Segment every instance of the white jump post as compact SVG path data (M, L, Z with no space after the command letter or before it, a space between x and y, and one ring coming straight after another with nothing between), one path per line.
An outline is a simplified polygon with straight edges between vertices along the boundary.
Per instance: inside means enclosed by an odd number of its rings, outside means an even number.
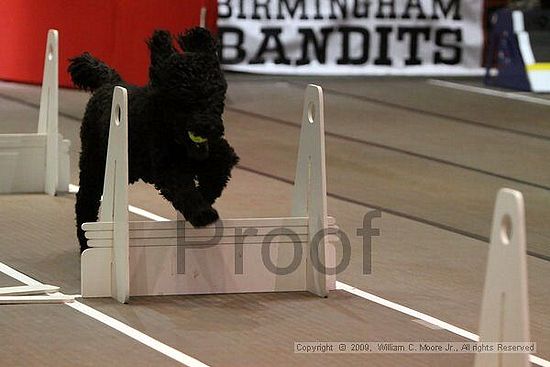
M529 342L529 327L527 281L526 256L525 220L523 196L520 192L509 189L501 189L498 193L494 211L488 260L482 305L479 332L481 342ZM529 353L477 353L475 357L475 367L525 367L529 365Z
M58 31L53 29L48 31L45 55L39 117L37 133L31 134L6 134L0 135L0 169L2 173L0 180L0 193L20 193L43 192L53 196L57 192L68 192L69 179L69 150L70 142L62 138L58 131Z
M57 188L59 167L58 160L58 62L58 33L55 29L48 32L48 38L45 53L45 61L43 75L43 81L41 93L40 107L38 127L38 134L46 134L46 155L45 192L54 196Z
M111 120L105 173L103 195L99 218L100 222L113 222L113 246L112 279L112 294L120 303L126 303L129 298L129 250L128 243L129 239L128 220L128 152L127 146L128 138L128 129L127 125L128 117L127 106L128 102L127 91L124 87L115 87L113 97L111 112Z
M335 260L335 251L330 241L337 228L333 219L327 216L322 89L311 85L307 87L300 141L299 154L291 217L277 218L224 219L204 228L194 228L188 222L178 221L153 222L149 221L128 222L127 204L127 98L123 88L117 86L113 100L104 190L99 222L82 224L90 247L83 252L81 260L82 297L114 297L120 302L127 302L128 296L261 292L306 291L325 297L335 286L335 275L322 272L322 266L333 267ZM184 258L184 273L179 273L178 259ZM212 236L221 229L219 237L215 241ZM314 236L323 230L329 236ZM178 257L178 251L185 251L185 257ZM311 246L314 238L319 242Z
M200 10L199 26L202 28L206 28L207 13L207 9L206 6L202 6Z
M308 217L309 238L311 239L317 233L328 227L327 218L325 150L324 123L324 101L322 87L311 85L306 89L303 112L298 157L296 169L291 216L297 216ZM319 260L312 258L317 255L311 253L311 248L308 244L306 251L307 257L306 278L307 290L320 296L326 296L328 291L325 276L323 276L312 263ZM325 246L323 237L317 248L318 258L326 262Z

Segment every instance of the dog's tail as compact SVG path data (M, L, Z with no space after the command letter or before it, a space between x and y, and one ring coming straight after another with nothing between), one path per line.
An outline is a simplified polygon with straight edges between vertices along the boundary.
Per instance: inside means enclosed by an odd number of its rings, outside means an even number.
M74 85L83 90L93 91L105 84L115 84L123 81L118 73L118 72L100 60L96 58L86 51L85 53L69 60L70 62L68 69Z

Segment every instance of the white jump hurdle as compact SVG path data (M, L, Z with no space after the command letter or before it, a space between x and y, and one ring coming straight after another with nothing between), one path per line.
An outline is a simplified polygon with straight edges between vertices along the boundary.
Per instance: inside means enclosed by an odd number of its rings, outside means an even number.
M128 198L127 177L128 163L127 140L127 94L124 88L116 86L113 99L109 140L103 196L99 221L82 225L91 248L84 251L81 258L81 291L83 297L114 297L120 302L127 302L129 296L293 291L308 291L320 296L326 296L335 286L335 275L322 271L322 263L328 268L334 268L335 252L330 242L332 232L336 230L333 219L327 216L324 141L323 95L321 87L310 85L306 90L291 217L278 218L223 219L206 228L194 228L186 221L146 222L128 222ZM220 225L224 230L217 245L208 243ZM327 233L312 250L311 239L324 228ZM274 266L290 269L294 264L296 269L287 274L272 271Z
M69 151L70 141L62 138L58 131L58 31L49 29L46 47L38 126L37 133L23 134L4 134L0 135L0 193L20 193L43 192L53 195L57 192L68 192L69 180Z
M207 13L207 9L204 5L200 10L199 22L199 26L202 28L206 28Z
M527 281L526 256L525 220L523 196L520 192L509 189L501 189L498 193L494 211L488 260L479 328L480 342L529 342L529 327ZM475 367L525 367L529 365L529 353L477 353L475 357Z

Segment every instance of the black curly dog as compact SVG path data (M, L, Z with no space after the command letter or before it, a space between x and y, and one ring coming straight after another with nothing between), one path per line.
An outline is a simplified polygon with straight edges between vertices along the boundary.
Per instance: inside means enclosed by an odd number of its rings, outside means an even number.
M221 194L229 180L231 171L238 161L238 157L223 136L224 130L222 118L227 84L218 62L216 42L207 30L195 27L183 35L178 36L177 41L183 53L174 48L172 37L167 31L155 31L148 43L151 55L148 84L140 88L124 82L116 71L87 52L70 60L69 72L75 85L81 89L92 91L81 126L80 185L75 206L78 238L82 252L88 246L81 227L82 223L96 221L102 194L113 91L115 86L122 86L128 89L129 171L129 184L141 180L154 186L194 226L208 225L218 219L218 212L211 206Z

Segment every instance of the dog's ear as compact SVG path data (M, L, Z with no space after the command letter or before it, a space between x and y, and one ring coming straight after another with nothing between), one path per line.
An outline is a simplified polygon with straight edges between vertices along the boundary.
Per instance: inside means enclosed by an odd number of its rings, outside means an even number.
M217 49L217 43L213 36L207 29L200 27L196 27L187 31L183 34L179 34L177 40L179 45L184 52L195 52L212 53L216 53Z
M173 40L171 35L168 31L164 30L155 30L152 36L147 42L147 44L150 50L151 66L156 66L164 60L166 60L168 57L177 52L173 44Z

